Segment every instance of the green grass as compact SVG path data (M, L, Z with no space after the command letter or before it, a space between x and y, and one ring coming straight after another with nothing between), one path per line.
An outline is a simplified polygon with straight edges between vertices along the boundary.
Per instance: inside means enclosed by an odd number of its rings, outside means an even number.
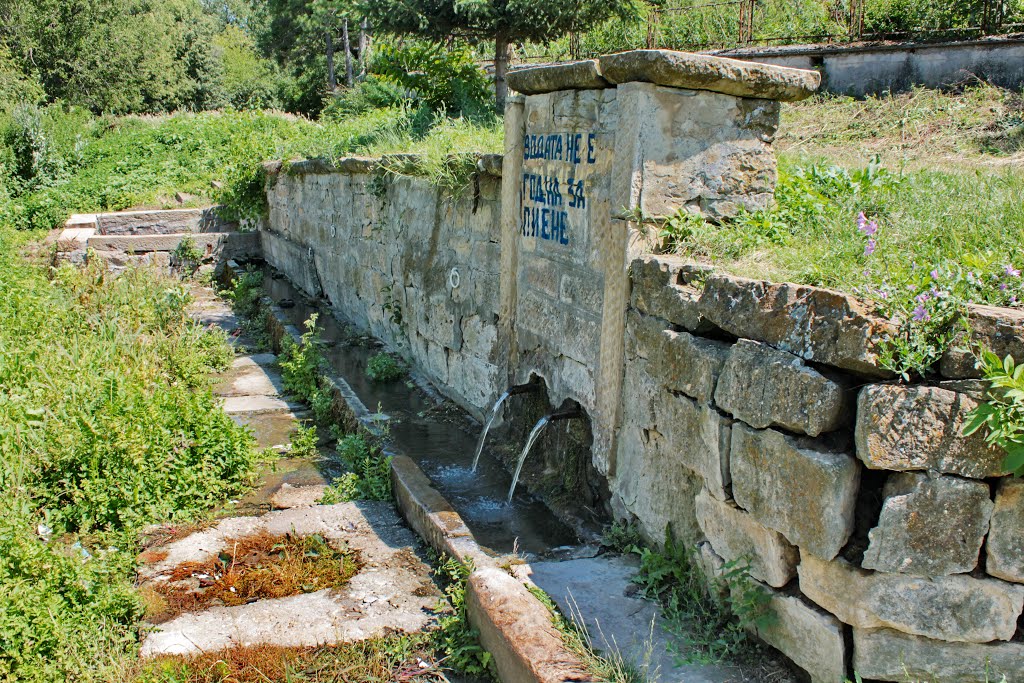
M233 423L218 407L206 379L211 369L225 366L231 355L224 336L205 331L186 316L187 290L181 283L144 270L130 270L114 280L98 262L80 271L67 265L52 270L43 255L32 260L22 257L27 235L0 226L0 491L0 680L39 681L113 681L135 651L142 608L132 588L138 529L153 522L191 519L247 487L258 456L251 433Z
M665 248L742 276L830 287L878 298L881 290L920 285L923 276L938 268L947 280L963 281L972 272L981 282L968 287L967 300L1005 306L1020 294L1019 280L1004 276L1005 265L1024 266L1024 178L1019 171L1024 143L1021 94L981 85L955 94L918 89L910 93L855 101L849 98L825 97L785 106L778 142L780 171L774 210L741 215L737 220L718 226L682 216L665 226ZM857 229L857 215L862 212L879 225L874 253L866 253L867 237Z
M501 127L499 119L449 119L426 110L401 107L373 110L337 120L314 121L274 112L209 112L150 117L96 117L54 105L31 118L0 113L0 221L19 227L50 228L63 223L69 213L176 206L176 191L196 196L192 203L227 203L229 218L253 217L264 208L262 165L265 160L413 152L424 155L418 163L405 165L400 172L431 177L450 187L464 184L469 165L462 163L453 168L448 156L475 161L476 152L501 151ZM463 177L457 183L452 174Z

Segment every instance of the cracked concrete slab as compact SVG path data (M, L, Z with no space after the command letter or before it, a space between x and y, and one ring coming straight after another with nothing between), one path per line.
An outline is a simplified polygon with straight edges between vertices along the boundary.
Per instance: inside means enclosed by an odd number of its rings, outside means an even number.
M291 509L254 517L227 518L213 527L155 549L167 556L138 570L143 584L168 580L168 572L184 562L204 562L228 547L230 539L265 531L273 534L320 535L333 546L357 551L363 567L344 587L231 607L216 606L197 613L183 614L153 628L142 644L141 657L209 652L237 645L270 644L286 646L309 646L350 642L379 635L392 630L407 632L423 630L433 618L431 611L440 594L430 577L430 569L421 559L418 539L402 522L392 504L384 502L361 502Z

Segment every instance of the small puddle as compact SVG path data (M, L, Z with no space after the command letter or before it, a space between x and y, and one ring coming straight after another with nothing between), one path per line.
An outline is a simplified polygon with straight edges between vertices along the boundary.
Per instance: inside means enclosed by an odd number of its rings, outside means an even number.
M286 298L295 304L283 309L287 320L300 329L312 313L320 313L317 323L327 347L325 354L335 374L344 378L366 407L388 415L392 447L415 461L466 522L479 544L498 555L516 550L539 556L552 549L578 544L578 537L540 501L524 492L518 493L510 505L505 500L512 478L486 447L476 472L470 471L481 425L448 401L440 406L418 388L409 386L406 381L379 383L369 380L365 371L368 359L381 350L374 344L354 345L351 334L333 317L328 308L311 306L300 291L283 277L267 268L264 272L264 293L277 303Z

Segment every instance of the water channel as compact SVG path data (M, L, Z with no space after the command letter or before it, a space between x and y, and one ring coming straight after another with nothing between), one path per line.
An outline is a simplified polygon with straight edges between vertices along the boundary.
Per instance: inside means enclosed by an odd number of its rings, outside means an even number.
M391 449L412 457L463 518L481 546L497 554L516 551L538 557L580 542L574 532L562 522L539 500L520 489L510 502L506 502L512 479L485 444L475 472L472 467L481 425L449 401L440 403L411 382L401 380L387 383L374 382L366 376L366 366L369 358L381 350L373 338L353 335L352 330L337 320L326 306L312 303L284 277L268 268L264 270L264 293L276 303L286 300L291 303L283 309L288 321L301 329L312 313L319 313L317 324L326 347L324 351L335 375L343 378L366 406L387 416L390 432Z

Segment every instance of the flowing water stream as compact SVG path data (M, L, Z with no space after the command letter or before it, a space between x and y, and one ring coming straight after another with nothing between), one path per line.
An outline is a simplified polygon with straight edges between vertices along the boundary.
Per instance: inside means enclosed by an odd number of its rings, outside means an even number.
M283 309L289 321L302 330L304 321L314 312L321 313L317 322L326 345L325 354L335 374L343 378L366 406L385 415L389 423L392 447L416 461L465 521L481 545L497 554L516 550L539 556L552 549L578 544L578 539L572 530L556 518L542 502L524 493L506 502L512 479L483 443L475 473L472 467L480 425L449 402L439 405L422 391L402 381L386 383L373 382L366 375L366 361L380 350L370 344L353 344L351 334L337 321L326 307L318 308L308 304L302 294L281 276L275 277L269 269L265 271L264 292L276 303L286 298L295 304Z

